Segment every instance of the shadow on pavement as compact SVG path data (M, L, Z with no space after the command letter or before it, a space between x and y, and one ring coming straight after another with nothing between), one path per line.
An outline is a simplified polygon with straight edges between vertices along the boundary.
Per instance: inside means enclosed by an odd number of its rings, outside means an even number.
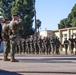
M13 72L4 70L0 70L0 75L23 75L18 73L17 72Z
M71 61L76 60L76 58L43 58L41 59L19 59L18 58L19 62L30 63L30 62L33 63L76 63Z
M41 74L39 73L48 74L72 74L76 75L76 72L58 72L46 71L18 71L18 73L31 73L35 74L36 73Z

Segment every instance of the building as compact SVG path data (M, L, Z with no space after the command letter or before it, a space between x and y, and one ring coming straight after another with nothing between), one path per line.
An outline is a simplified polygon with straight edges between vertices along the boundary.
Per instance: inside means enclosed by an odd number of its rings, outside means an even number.
M60 40L63 45L64 41L65 38L69 39L71 35L74 35L75 38L76 32L76 27L69 27L71 28L67 28L55 30L48 30L42 31L40 32L40 36L43 36L41 37L46 36L44 37L49 36L51 36L51 34L54 35L54 34L58 37L59 37ZM61 48L61 50L64 50L64 48ZM70 50L69 47L68 50Z
M75 38L76 32L76 27L70 27L72 28L67 28L55 30L53 31L55 35L59 37L61 42L62 42L63 45L63 43L65 38L69 39L71 35L74 35Z
M49 36L49 37L53 36L53 31L51 30L42 30L44 31L40 31L39 36L41 36L43 38Z

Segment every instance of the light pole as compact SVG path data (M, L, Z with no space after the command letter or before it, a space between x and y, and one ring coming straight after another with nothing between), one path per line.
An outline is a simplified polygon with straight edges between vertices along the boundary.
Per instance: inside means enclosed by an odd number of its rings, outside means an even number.
M36 36L37 29L36 22L36 13L35 4L35 0L32 0L34 8L34 12L35 20L35 27L34 36Z

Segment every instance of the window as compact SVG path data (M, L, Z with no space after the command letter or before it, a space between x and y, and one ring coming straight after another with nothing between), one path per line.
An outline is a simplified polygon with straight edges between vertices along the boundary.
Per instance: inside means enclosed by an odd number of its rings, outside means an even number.
M67 37L67 34L64 34L64 37Z

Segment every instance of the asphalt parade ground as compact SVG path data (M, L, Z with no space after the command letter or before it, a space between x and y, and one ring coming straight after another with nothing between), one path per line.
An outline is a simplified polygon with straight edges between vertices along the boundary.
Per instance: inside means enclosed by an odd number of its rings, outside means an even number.
M75 55L73 56L69 55L71 54L67 55L62 54L58 55L46 55L48 54L43 55L37 54L38 55L34 54L36 55L30 54L16 54L15 57L18 61L19 59L19 62L13 62L7 61L3 61L3 53L0 53L0 75L76 75L76 56ZM10 54L8 58L10 59Z

